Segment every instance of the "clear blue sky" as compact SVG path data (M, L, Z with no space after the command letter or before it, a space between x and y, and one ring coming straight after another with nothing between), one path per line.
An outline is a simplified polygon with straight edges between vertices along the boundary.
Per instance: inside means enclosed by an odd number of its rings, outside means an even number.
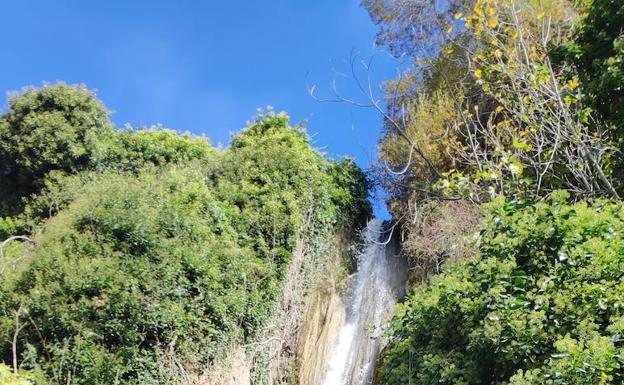
M21 0L4 2L0 8L0 31L3 37L0 71L0 90L8 91L49 82L83 83L97 91L98 96L113 113L113 121L119 126L129 123L134 126L158 124L179 130L208 135L213 144L227 145L231 133L238 131L255 113L257 108L269 105L288 112L294 123L304 119L316 146L334 157L349 155L365 168L374 154L381 122L378 113L341 104L319 103L307 95L306 84L316 84L320 95L330 96L332 80L337 79L338 86L348 97L359 97L348 75L351 51L357 52L364 59L374 56L373 83L393 77L396 65L383 50L374 46L375 27L357 0L299 0L151 1ZM377 207L377 213L383 215L383 209Z

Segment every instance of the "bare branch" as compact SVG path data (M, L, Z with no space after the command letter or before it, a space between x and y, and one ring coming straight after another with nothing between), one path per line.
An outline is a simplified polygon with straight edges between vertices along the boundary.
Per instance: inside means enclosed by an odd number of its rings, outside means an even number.
M13 368L14 374L17 375L19 366L18 367L17 350L17 344L18 336L20 332L27 324L20 324L20 317L23 310L23 304L21 304L15 314L15 327L12 342L12 348Z
M13 236L0 243L0 264L5 258L4 249L7 245L13 241L17 240L21 240L27 243L34 244L34 240L26 236ZM20 261L28 256L28 252L24 252L24 254L12 261L14 266ZM5 271L6 266L0 269L0 275Z

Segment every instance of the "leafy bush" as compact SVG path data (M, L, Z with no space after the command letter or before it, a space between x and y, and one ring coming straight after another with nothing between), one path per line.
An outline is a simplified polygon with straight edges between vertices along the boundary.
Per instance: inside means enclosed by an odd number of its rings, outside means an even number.
M343 227L349 228L353 224L353 220L358 224L365 223L368 219L372 217L372 209L369 202L369 197L371 185L366 175L355 163L351 158L343 158L342 160L332 165L330 169L330 174L332 178L334 188L331 192L333 204L337 207Z
M30 199L25 215L42 216L52 202L56 214L45 222L44 231L35 237L36 244L25 263L4 275L0 296L0 360L12 363L12 337L18 320L23 327L18 338L19 364L45 373L50 381L78 384L141 383L171 383L183 368L196 371L217 358L229 343L250 341L271 311L298 240L304 238L312 245L342 222L356 226L371 211L366 199L368 183L360 170L351 163L339 166L327 160L311 147L303 129L289 127L286 115L272 113L260 118L232 140L231 147L219 154L204 141L166 132L123 133L125 159L146 160L147 165L111 171L85 171L78 173L49 173L41 192Z
M12 235L16 233L17 227L18 227L14 219L10 217L6 217L4 218L0 217L0 239L5 239Z
M326 171L330 164L310 147L306 136L301 128L289 128L287 115L271 113L260 118L241 133L233 138L229 149L224 154L217 173L223 177L216 178L216 189L222 198L228 200L238 207L244 215L238 225L243 232L252 236L251 241L256 249L273 257L284 258L284 250L292 250L298 231L306 225L312 225L313 219L319 224L330 225L337 213L330 200L331 179Z
M62 208L59 202L49 202L47 207L39 206L50 196L50 190L64 190L77 179L76 175L83 173L89 175L107 170L138 172L145 167L178 164L200 159L207 161L216 155L216 151L205 137L195 137L187 133L179 134L172 130L155 127L148 129L115 130L109 118L109 113L93 93L84 86L74 86L60 83L39 88L30 88L9 98L9 111L0 118L0 216L17 216L20 231L32 230L32 225L41 217L45 218ZM22 215L24 210L28 211L27 215Z
M69 86L61 83L53 86L48 86L38 89L30 89L9 98L9 112L0 118L0 155L1 173L4 184L12 184L6 193L17 191L19 195L25 195L38 189L43 177L53 169L71 173L90 168L97 168L106 161L114 141L114 129L109 118L109 113L91 91L82 86Z
M209 159L215 156L216 150L210 146L208 139L204 137L195 137L188 133L179 134L175 131L158 127L153 127L148 129L134 129L118 131L118 137L120 142L115 159L111 161L109 167L125 170L135 171L146 165L153 165L160 166L173 163L182 163L199 159Z
M624 219L622 204L608 202L566 204L567 194L557 192L545 201L532 205L499 200L492 204L482 226L478 257L464 262L433 278L428 285L418 288L400 308L391 326L391 341L385 350L377 375L377 384L599 384L622 383L624 316L624 284L621 277L624 266Z
M590 107L599 113L600 117L610 124L616 138L620 146L624 140L624 94L622 90L624 82L624 4L618 0L591 0L580 2L584 16L575 28L572 40L561 46L556 53L573 65L580 79L580 84L586 94L586 101Z
M39 238L32 265L9 287L16 296L14 300L25 304L40 333L49 339L44 347L33 329L25 330L23 345L30 344L51 356L49 365L58 372L72 371L86 377L84 383L98 383L114 377L129 378L137 365L153 365L148 356L162 354L171 348L186 362L200 349L206 358L211 356L218 345L251 330L266 311L274 292L266 289L275 285L275 271L249 248L241 248L236 243L236 232L228 221L236 209L216 200L198 171L174 169L160 175L150 173L134 178L107 174L97 183L88 188L85 195L48 223L45 234ZM8 314L15 303L5 303L3 314ZM158 371L152 366L150 372Z
M0 364L0 385L31 385L32 383L25 377L25 373L14 374L12 369L5 365Z

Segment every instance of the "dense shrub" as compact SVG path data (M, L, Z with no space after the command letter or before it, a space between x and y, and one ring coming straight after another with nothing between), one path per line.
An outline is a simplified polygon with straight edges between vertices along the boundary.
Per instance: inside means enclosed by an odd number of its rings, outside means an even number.
M89 167L96 167L97 163L105 160L114 132L113 127L109 119L109 113L91 91L82 86L77 87L60 84L36 89L30 89L9 98L9 112L3 116L0 125L2 164L4 173L17 174L33 183L49 171L55 169L71 172Z
M608 123L620 145L624 140L624 93L622 89L624 85L624 4L618 0L590 0L578 2L581 6L584 17L579 21L574 31L573 38L555 52L560 55L568 62L573 65L580 80L580 84L585 92L585 100L590 107L599 113L599 117Z
M478 206L462 200L431 203L420 210L426 212L419 221L403 228L401 251L408 259L411 264L412 276L418 280L422 280L433 274L439 273L444 263L453 263L474 256L475 252L474 241L475 230L477 226L480 211Z
M624 331L624 241L622 237L624 230L622 204L599 201L591 205L586 203L566 204L567 194L556 193L544 202L531 205L510 201L498 201L491 205L482 226L478 256L453 267L433 278L428 285L418 288L400 308L391 326L391 341L384 353L377 375L377 384L591 384L622 383L622 335Z
M145 168L161 167L167 164L181 164L199 160L207 164L217 155L217 150L211 147L208 139L159 127L136 129L115 130L109 118L109 113L91 91L83 86L73 86L61 83L40 88L30 88L9 98L9 112L0 117L0 240L16 234L32 233L48 218L66 206L84 188L85 184L95 179L99 173L109 170L138 173Z
M301 128L289 128L287 115L271 113L245 129L241 134L232 138L231 146L224 154L217 174L221 175L216 181L216 189L222 198L230 201L239 208L244 215L238 224L243 232L251 236L250 241L256 249L275 258L284 259L286 250L292 250L297 232L305 225L313 225L313 219L320 225L329 225L338 213L336 208L330 201L331 180L327 172L329 163L310 147L307 137Z
M118 131L118 137L119 141L114 158L110 160L108 167L123 170L135 171L147 165L160 166L175 163L182 163L194 160L208 160L215 156L216 150L210 146L208 138L192 136L188 133L180 134L173 130L157 127L145 129L134 129Z
M149 173L135 178L107 174L86 190L85 194L48 223L45 234L39 238L32 265L6 289L12 289L13 301L3 304L3 314L10 315L19 302L25 304L40 333L48 340L44 346L33 329L24 330L22 346L34 345L43 355L47 349L51 362L40 362L60 372L72 371L81 375L85 383L100 383L116 376L126 379L137 375L141 366L149 373L158 373L153 361L147 358L173 350L185 363L200 349L205 357L210 357L218 345L251 331L266 312L275 289L275 269L250 249L238 246L236 232L229 221L237 209L215 199L200 172L187 169L173 169L159 174ZM5 326L15 326L6 319Z
M289 127L286 115L272 113L261 117L233 139L231 147L221 153L209 148L206 141L165 132L122 133L122 148L133 166L106 171L88 170L77 173L49 173L41 191L29 200L26 215L44 217L47 205L53 204L53 216L44 223L43 232L35 236L36 245L22 263L5 273L0 294L0 358L6 363L12 363L11 342L17 319L23 326L17 344L19 364L56 382L79 384L140 383L170 383L183 368L193 371L214 360L230 342L249 342L272 310L288 264L301 237L313 245L340 223L360 224L371 211L366 199L368 183L360 170L351 163L340 166L326 159L311 147L303 129Z
M23 373L14 374L13 370L6 365L0 364L0 385L30 385L32 384L27 377L27 374Z
M342 223L347 228L351 226L354 219L358 223L363 223L372 216L372 210L369 203L369 196L371 185L366 175L355 163L351 158L344 158L331 166L330 173L333 181L332 200L333 204L339 209Z
M53 169L71 173L90 168L95 169L102 165L106 160L114 140L114 129L109 119L109 113L91 91L82 86L77 87L59 84L38 89L29 89L8 99L9 111L0 118L0 193L2 194L1 211L10 214L19 210L19 198L35 191L40 188L44 176Z

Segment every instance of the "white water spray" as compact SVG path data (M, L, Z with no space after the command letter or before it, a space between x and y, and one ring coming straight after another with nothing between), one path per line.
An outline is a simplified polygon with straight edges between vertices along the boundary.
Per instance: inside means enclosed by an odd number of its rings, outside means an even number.
M324 380L322 385L366 385L370 384L376 359L379 353L383 332L382 328L383 324L402 292L405 273L405 269L398 259L386 252L386 246L378 243L379 236L382 232L382 220L375 219L368 224L366 244L362 254L358 256L358 270L351 283L345 300L347 317L345 324L341 327L330 358Z

